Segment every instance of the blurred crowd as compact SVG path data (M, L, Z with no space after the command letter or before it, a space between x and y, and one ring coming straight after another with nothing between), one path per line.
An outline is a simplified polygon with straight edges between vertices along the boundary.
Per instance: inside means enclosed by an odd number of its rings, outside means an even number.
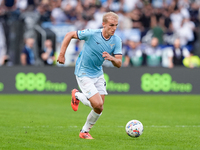
M42 37L35 39L35 29L40 30L42 24L46 22L50 22L53 24L67 23L66 24L74 25L77 30L81 30L87 28L102 28L102 17L105 12L111 11L116 12L119 16L119 24L115 34L121 37L123 45L123 67L137 67L141 66L158 67L165 67L172 68L175 66L185 66L190 68L199 67L200 63L199 57L200 52L199 45L200 9L200 0L0 0L0 66L3 65L11 66L16 65L56 65L56 42L50 38L46 38L42 44L38 44L38 40ZM78 40L75 44L74 49L73 62L76 58L78 53L82 45ZM105 62L104 66L112 66L110 62ZM14 24L15 28L10 28ZM19 46L19 50L15 47Z

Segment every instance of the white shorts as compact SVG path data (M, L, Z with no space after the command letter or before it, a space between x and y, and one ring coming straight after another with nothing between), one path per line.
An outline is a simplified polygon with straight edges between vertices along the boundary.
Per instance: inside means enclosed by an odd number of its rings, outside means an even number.
M106 82L104 78L104 75L100 75L102 76L96 78L82 77L77 77L76 75L77 82L80 88L83 93L88 99L95 95L97 93L99 93L101 95L106 95L108 94L106 90Z

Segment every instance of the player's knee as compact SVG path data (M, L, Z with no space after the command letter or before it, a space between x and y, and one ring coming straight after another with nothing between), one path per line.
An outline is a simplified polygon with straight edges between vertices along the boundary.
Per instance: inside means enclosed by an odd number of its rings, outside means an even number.
M101 108L97 107L93 109L95 110L94 111L99 114L102 113L103 109L103 107L99 107Z
M99 105L97 109L99 109L100 112L104 111L103 110L103 105Z
M98 103L94 104L94 108L99 109L103 109L103 103L99 102L101 103Z
M103 102L98 102L100 103L95 103L93 107L95 109L99 111L97 112L102 112L103 110Z

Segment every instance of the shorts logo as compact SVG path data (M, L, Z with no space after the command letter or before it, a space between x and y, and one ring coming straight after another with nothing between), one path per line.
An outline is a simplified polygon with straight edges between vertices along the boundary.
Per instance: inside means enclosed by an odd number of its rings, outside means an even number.
M89 95L92 93L89 91L85 92Z

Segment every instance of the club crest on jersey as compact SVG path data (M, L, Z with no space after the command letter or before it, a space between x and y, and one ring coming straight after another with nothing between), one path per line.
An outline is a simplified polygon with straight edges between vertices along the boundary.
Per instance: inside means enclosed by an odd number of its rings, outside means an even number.
M108 44L111 46L111 50L115 44Z
M81 30L81 33L85 33L85 30Z

